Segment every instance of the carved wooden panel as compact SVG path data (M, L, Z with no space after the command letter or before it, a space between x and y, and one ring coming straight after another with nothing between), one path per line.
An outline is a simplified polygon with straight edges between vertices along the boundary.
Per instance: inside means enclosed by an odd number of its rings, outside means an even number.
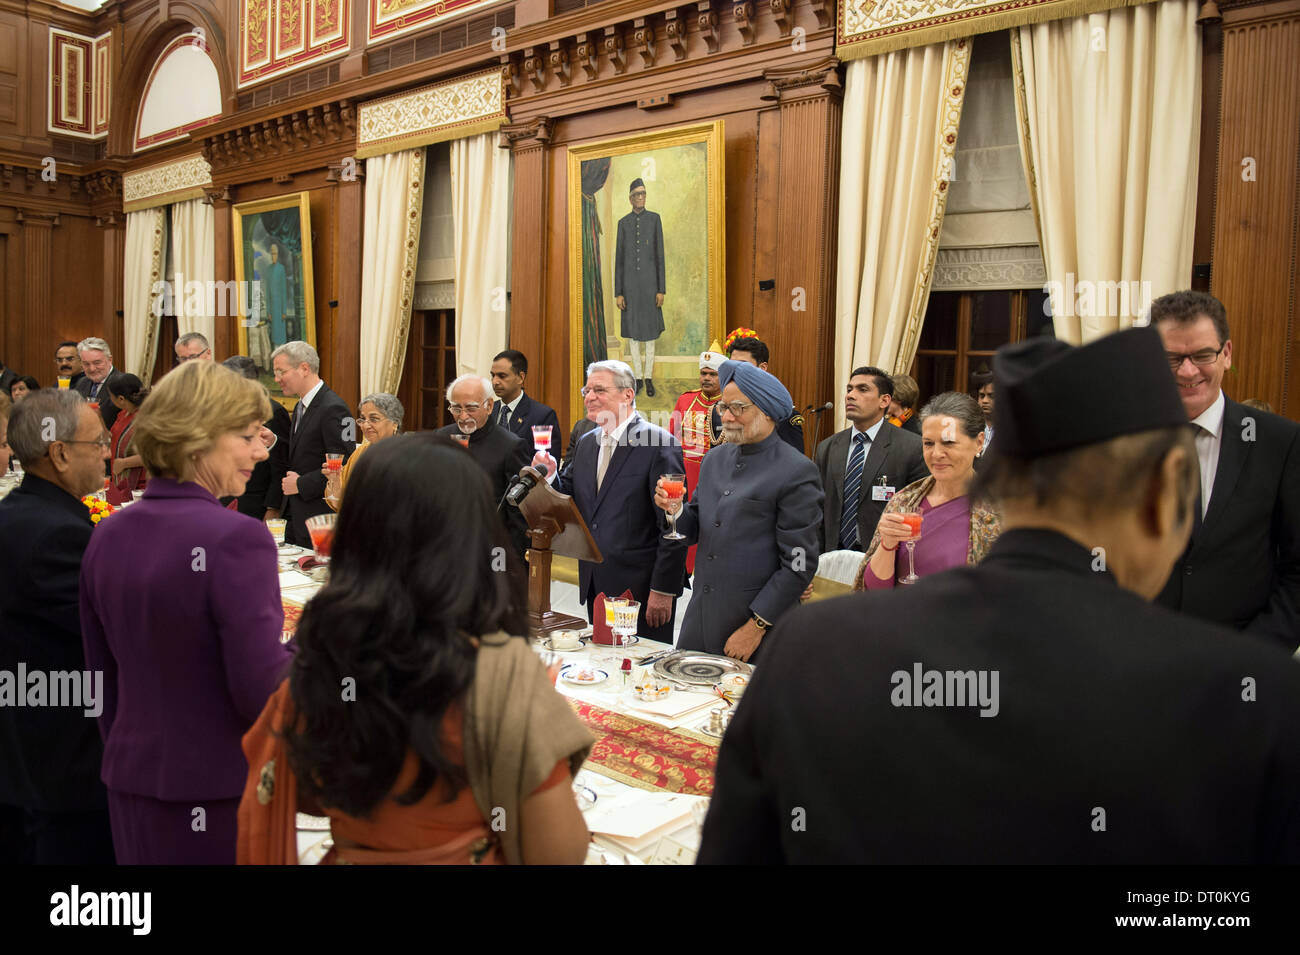
M1223 75L1216 201L1212 291L1226 306L1234 345L1233 367L1224 380L1224 388L1234 399L1261 398L1292 418L1300 417L1300 397L1296 393L1296 360L1300 352L1295 296L1300 254L1297 244L1300 196L1300 14L1223 25Z

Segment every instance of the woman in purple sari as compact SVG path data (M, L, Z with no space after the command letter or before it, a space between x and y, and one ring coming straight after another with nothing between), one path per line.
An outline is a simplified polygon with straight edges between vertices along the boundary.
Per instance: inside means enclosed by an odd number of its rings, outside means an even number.
M984 419L977 403L968 395L948 391L930 400L920 413L924 460L932 475L899 490L886 505L862 565L855 589L888 589L907 582L914 558L915 575L919 578L965 564L978 564L1000 532L999 516L984 504L971 501L969 489L974 476L974 461L983 447ZM916 514L921 515L916 536L904 515L916 523ZM910 556L905 542L912 539L914 554Z

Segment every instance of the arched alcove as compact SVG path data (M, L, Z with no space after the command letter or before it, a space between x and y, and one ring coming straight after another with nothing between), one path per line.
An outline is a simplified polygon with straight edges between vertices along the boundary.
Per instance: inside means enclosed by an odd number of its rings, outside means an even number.
M184 138L191 131L216 122L222 111L221 85L217 67L210 56L203 33L191 32L175 38L166 45L155 61L144 84L139 102L132 146L136 152Z

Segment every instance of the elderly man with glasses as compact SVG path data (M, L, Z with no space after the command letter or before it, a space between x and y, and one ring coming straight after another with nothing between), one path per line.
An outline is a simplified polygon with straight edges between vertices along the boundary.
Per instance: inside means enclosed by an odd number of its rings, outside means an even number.
M90 401L97 402L106 429L110 430L120 411L110 398L112 387L123 373L114 367L112 354L108 343L101 338L89 337L78 342L77 349L85 376L75 383L75 390Z
M73 390L38 390L15 407L8 430L9 442L25 468L24 482L0 503L0 671L15 673L21 663L28 673L75 673L80 687L85 666L79 605L81 564L94 527L81 498L102 488L110 446L99 415ZM85 707L0 705L0 818L21 817L24 832L17 850L0 851L0 862L73 865L114 863L106 790L99 779L103 748L95 720L86 718L96 704L85 699Z
M669 432L642 419L635 409L635 375L630 367L619 360L592 362L582 392L588 416L598 426L582 437L558 478L552 478L556 460L548 454L537 453L533 464L545 464L556 489L573 497L604 559L600 564L579 562L580 597L593 615L597 593L616 598L629 591L640 606L637 634L650 639L672 643L676 603L684 588L686 551L683 541L665 539L667 518L653 506L652 495L661 475L685 473L681 445Z
M1232 347L1224 306L1210 295L1192 290L1163 295L1152 303L1150 319L1163 340L1169 365L1194 432L1199 468L1199 494L1192 537L1158 600L1167 607L1269 638L1294 651L1300 643L1300 426L1280 416L1250 409L1226 397L1222 389L1223 377L1232 364Z
M174 349L177 363L182 364L189 361L199 359L210 361L214 360L210 345L205 336L198 332L192 332L181 335L175 342Z
M753 661L767 630L797 602L817 571L823 492L817 466L783 440L776 427L791 406L790 394L775 376L743 361L729 360L722 363L717 374L724 388L719 404L726 441L705 455L695 493L677 520L677 529L692 543L698 543L692 594L677 646ZM654 502L666 511L677 506L658 488Z
M437 434L460 439L469 453L488 475L494 499L500 502L515 475L529 463L529 445L514 433L498 424L492 382L487 377L468 374L456 378L447 389L448 410L455 422L438 430ZM517 508L504 506L498 509L516 552L522 561L527 547L527 525Z

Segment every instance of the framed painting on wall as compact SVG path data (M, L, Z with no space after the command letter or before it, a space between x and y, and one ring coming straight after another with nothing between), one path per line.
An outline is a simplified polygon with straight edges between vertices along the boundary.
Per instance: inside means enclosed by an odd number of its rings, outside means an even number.
M681 392L699 388L698 357L714 339L723 339L725 320L723 271L725 247L723 156L723 120L573 146L568 149L568 212L571 393L576 396L585 382L586 367L593 361L616 358L631 366L637 381L637 407L646 417L664 426Z
M272 376L270 355L278 345L298 339L316 345L309 194L301 192L284 196L238 204L233 207L234 267L239 290L239 352L254 359L261 379L275 397L282 396Z

